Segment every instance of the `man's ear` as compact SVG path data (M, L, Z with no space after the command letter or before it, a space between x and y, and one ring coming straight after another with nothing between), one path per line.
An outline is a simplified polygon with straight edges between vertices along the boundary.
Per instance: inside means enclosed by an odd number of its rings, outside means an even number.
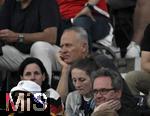
M87 47L88 49L88 43L86 42L84 42L82 47L83 51L83 53L87 53L88 51Z
M121 98L122 94L122 91L120 90L116 90L115 94L116 92L116 97L119 98Z

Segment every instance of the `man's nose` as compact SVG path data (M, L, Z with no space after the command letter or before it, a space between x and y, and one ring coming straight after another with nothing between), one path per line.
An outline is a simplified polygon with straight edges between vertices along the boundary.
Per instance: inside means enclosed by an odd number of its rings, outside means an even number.
M68 51L68 50L66 46L63 46L61 50L63 54L64 53Z
M99 91L96 95L97 98L99 98L103 97L102 93L100 92Z
M79 88L81 87L81 82L77 80L75 84L76 87Z
M35 79L35 75L33 73L31 76L31 80L34 80Z

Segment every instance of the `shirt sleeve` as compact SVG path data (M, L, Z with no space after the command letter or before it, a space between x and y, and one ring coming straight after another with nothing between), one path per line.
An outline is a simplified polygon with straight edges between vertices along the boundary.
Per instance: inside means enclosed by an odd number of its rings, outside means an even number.
M43 0L41 1L40 10L40 14L41 28L44 29L48 27L58 27L59 23L59 15L60 17L58 7L56 1L57 0Z
M72 103L73 105L72 98L72 93L69 93L66 100L65 109L65 114L67 114L67 116L71 116L73 114L73 110L71 106Z

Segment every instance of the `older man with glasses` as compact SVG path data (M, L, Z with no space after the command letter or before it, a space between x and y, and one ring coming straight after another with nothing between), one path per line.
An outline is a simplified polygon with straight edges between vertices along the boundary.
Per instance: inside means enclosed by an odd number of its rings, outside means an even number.
M111 112L112 116L130 116L137 115L135 116L141 115L135 110L137 109L132 109L124 105L121 101L123 89L123 81L118 72L108 69L100 69L92 74L93 78L94 76L93 88L94 100L95 98L96 105L95 109L92 115L93 116L97 116L99 113L99 115L104 112L107 112L109 115Z

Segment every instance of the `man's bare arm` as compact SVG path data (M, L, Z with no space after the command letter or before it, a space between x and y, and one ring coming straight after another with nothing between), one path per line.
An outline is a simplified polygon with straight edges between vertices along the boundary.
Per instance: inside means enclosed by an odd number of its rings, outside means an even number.
M52 44L55 44L56 43L57 33L57 28L55 27L50 27L45 29L41 32L29 33L22 33L24 36L24 41L25 43L29 43L39 41L43 41L48 42ZM2 39L8 42L16 42L18 38L19 33L18 32L14 32L8 29L2 29L4 30L0 30L0 38L4 38Z
M135 41L135 42L140 44L141 41L143 37L143 35L145 28L147 25L148 24L150 23L150 14L149 16L150 6L149 8L150 4L150 1L148 0L137 0L136 7L134 13L133 21L134 25L133 23L134 27L133 26L134 30L134 31L132 40Z
M70 70L70 65L64 62L61 54L61 49L56 55L56 57L58 61L61 65L62 66L61 75L57 88L57 92L59 93L61 97L63 102L65 102L66 98L68 94L68 90L69 92L68 87L68 81Z
M66 67L62 69L61 76L57 87L57 91L60 95L62 99L63 102L65 102L67 96L69 91L68 89L68 85L69 71L69 67Z
M150 52L148 51L142 51L141 62L141 66L143 70L150 73Z

